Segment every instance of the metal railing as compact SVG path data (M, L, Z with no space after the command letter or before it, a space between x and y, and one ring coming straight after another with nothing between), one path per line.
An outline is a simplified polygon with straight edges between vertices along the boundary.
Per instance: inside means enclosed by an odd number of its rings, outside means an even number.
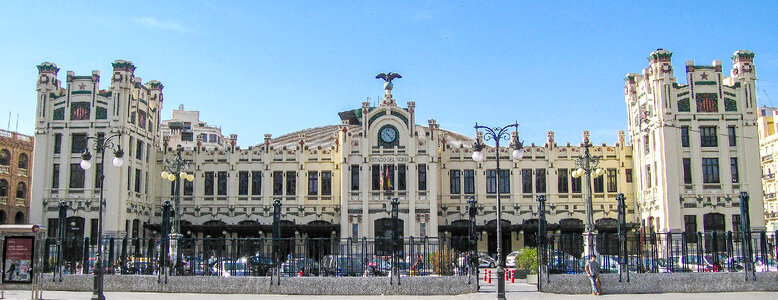
M465 253L453 249L467 243L467 239L444 237L400 238L394 246L391 238L332 239L328 238L181 238L178 243L181 253L180 269L168 273L190 276L274 276L288 277L309 276L387 276L394 268L402 276L466 276L469 269ZM103 244L104 262L107 274L161 275L167 266L172 266L168 238L105 238ZM93 274L97 244L88 238L47 238L43 271L61 274ZM398 258L393 266L392 256Z
M775 259L778 255L777 232L751 232L751 239L743 239L743 234L739 232L712 231L703 233L654 233L632 232L624 234L621 240L617 233L596 233L595 247L602 273L618 273L621 266L624 271L642 273L713 272L742 272L748 264L748 251L744 240L750 242L752 249L751 261L754 272L778 272L778 264ZM568 274L583 273L587 258L583 257L583 238L581 234L563 234L550 234L541 250L545 250L547 261L540 263L547 266L548 274Z

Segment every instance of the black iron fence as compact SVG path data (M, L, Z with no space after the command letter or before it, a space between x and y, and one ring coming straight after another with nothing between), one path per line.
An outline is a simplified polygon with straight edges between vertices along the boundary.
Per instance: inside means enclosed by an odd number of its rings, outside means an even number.
M715 232L677 233L655 233L629 232L620 236L616 233L603 233L595 234L594 243L601 271L605 273L618 273L621 266L625 272L651 272L655 273L686 272L739 272L751 270L753 272L778 272L778 244L776 239L778 232L751 232L749 236L739 232ZM546 243L541 243L539 254L541 265L546 265L549 273L583 273L587 259L584 255L584 237L581 233L566 234L548 234Z
M173 262L175 256L167 238L106 238L103 242L103 257L106 274L133 274L156 275L160 274L210 276L267 276L274 274L281 276L388 276L393 268L399 275L414 276L465 276L469 270L467 255L451 246L467 242L459 238L427 237L422 238L406 237L394 241L390 238L335 239L325 238L285 238L277 239L267 238L182 238L178 241L179 263L175 268ZM44 272L55 272L59 274L92 274L94 270L97 243L87 238L47 238L45 246Z

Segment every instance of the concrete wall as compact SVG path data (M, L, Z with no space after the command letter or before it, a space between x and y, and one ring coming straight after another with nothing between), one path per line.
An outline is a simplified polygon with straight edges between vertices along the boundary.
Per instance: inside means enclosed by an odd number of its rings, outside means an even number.
M220 277L192 276L168 277L168 284L158 284L156 276L106 275L104 286L105 292L158 292L183 293L263 294L327 295L452 295L476 292L475 279L467 285L467 277L401 277L401 285L389 285L389 277L325 277L281 278L281 285L270 285L270 277ZM44 274L41 286L43 290L80 291L93 291L93 275L65 275L62 282L52 281L51 274ZM30 289L30 285L6 284L5 288L10 290L23 289Z
M745 281L745 273L658 273L630 274L630 282L626 282L626 275L623 276L623 282L618 282L619 274L605 274L601 275L603 294L631 294L654 293L682 293L715 292L769 291L778 291L778 273L756 273L756 281ZM591 286L586 274L560 274L550 275L548 283L546 278L542 278L541 291L550 293L569 294L591 294Z

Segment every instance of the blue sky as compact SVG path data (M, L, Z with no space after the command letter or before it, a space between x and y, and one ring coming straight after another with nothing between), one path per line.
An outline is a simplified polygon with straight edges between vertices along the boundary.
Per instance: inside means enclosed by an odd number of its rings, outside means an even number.
M398 72L404 77L395 81L394 97L402 107L410 100L416 101L417 123L424 125L434 117L443 128L473 136L475 123L497 127L518 120L523 141L543 144L547 130L555 130L557 143L579 143L582 130L591 130L593 143L614 143L617 130L626 130L627 119L623 95L624 75L648 67L647 54L660 47L672 51L676 75L683 83L684 61L690 58L703 65L721 58L727 76L732 53L740 48L755 51L760 105L778 105L778 8L774 2L648 2L629 1L601 3L593 1L565 2L471 1L160 1L86 2L6 1L0 3L0 128L6 128L10 110L12 131L19 115L18 131L31 134L34 128L36 65L47 60L58 64L62 82L69 69L83 76L100 69L105 89L114 59L132 60L137 67L136 74L145 81L160 80L165 86L164 119L179 105L201 111L201 119L239 137L239 145L244 147L262 142L264 132L276 136L301 129L340 123L337 112L357 108L369 97L374 103L383 92L382 81L372 77L381 72ZM776 100L771 104L764 92Z

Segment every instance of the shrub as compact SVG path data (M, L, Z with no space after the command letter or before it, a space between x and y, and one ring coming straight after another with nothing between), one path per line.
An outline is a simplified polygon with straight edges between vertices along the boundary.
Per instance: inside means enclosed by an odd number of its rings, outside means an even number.
M525 248L520 251L520 254L516 258L516 263L515 270L522 270L526 271L530 274L536 274L538 270L537 255L537 250L534 248Z

